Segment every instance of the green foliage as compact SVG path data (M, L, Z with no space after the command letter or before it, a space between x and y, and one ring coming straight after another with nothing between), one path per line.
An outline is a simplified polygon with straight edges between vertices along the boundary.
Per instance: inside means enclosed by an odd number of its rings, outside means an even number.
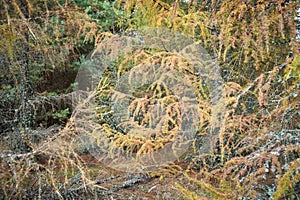
M48 96L48 97L52 96L56 96L59 95L55 92L49 92L43 95L44 96Z
M52 114L53 118L59 120L61 122L66 121L64 120L68 119L69 115L70 115L70 111L69 108L67 108L56 112Z
M117 8L116 1L112 1L104 0L106 1L98 0L85 0L83 1L75 1L78 6L84 9L84 12L95 22L102 27L102 30L105 31L117 32L125 27L126 27L126 17L122 8L118 7Z

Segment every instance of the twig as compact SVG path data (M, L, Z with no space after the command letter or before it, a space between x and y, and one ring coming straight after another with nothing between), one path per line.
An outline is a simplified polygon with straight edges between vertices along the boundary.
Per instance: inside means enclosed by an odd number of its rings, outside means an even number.
M270 74L276 71L278 71L282 69L288 65L290 63L286 62L280 65L276 66L270 71L263 73L259 76L247 87L236 97L236 101L233 105L234 108L236 108L238 104L240 98L248 92L255 84L257 82L266 74Z
M131 187L139 183L148 181L152 179L153 178L145 175L137 175L133 177L132 178L125 181L121 184L115 187L112 191L115 192L119 191L121 189Z
M100 180L95 180L88 184L84 184L76 188L72 189L68 189L67 192L73 191L72 192L80 190L90 186L90 185L94 186L92 185L97 185L102 184L109 181L120 177L121 176L111 176L111 177ZM107 188L101 187L100 187L101 189L108 190Z

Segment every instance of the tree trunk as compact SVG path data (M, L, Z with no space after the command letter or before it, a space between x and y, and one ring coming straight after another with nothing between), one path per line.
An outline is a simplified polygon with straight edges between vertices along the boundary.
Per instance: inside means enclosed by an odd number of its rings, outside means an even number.
M32 121L31 113L29 107L28 102L33 93L30 80L29 65L30 60L29 59L29 48L25 41L20 41L21 43L22 52L20 58L20 77L19 98L18 121L18 125L16 133L16 145L14 149L18 152L24 153L30 151L30 147L28 145L26 141L28 141L28 137L27 133ZM24 0L21 3L20 8L26 20L29 18L28 13L28 7L27 2ZM29 34L26 32L24 32L24 37L26 41L29 41ZM24 23L23 21L19 23Z

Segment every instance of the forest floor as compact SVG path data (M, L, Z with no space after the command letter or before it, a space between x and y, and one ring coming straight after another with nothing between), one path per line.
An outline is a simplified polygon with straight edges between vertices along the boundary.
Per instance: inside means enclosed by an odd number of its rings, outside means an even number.
M148 172L134 173L119 171L106 166L89 152L79 153L74 149L64 149L67 143L61 145L60 135L62 130L59 126L53 126L48 129L40 130L35 132L50 134L47 137L52 137L51 142L41 142L32 153L24 154L15 154L10 149L11 144L8 138L15 137L13 132L1 135L0 144L1 153L0 157L1 169L1 177L2 187L0 191L0 197L6 199L13 199L17 196L24 198L61 199L121 199L138 199L142 200L159 199L185 199L176 184L178 183L191 190L199 189L200 187L187 180L183 174L188 167L189 163L182 161L174 163L170 166L164 167L156 171ZM187 174L194 176L192 172Z

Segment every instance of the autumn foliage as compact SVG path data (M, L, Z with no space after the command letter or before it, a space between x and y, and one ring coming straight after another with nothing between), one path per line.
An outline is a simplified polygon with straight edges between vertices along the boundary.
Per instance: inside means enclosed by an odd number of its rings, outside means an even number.
M220 0L209 1L131 0L101 1L96 0L72 1L57 0L45 1L2 0L0 6L0 110L0 150L0 198L11 199L21 198L52 199L110 199L136 199L140 198L159 199L298 199L300 192L300 156L299 91L300 81L299 2L291 0L262 0L258 1ZM155 98L166 110L168 117L163 123L164 129L149 135L141 130L139 135L125 131L128 124L119 124L112 120L110 99L121 103L123 96L112 96L118 81L133 78L135 73L129 73L133 66L138 66L147 78L153 71L144 69L154 68L161 71L171 68L182 74L194 89L199 111L196 136L186 152L175 161L156 170L129 174L109 168L91 155L92 144L104 142L99 137L87 144L83 136L89 129L79 129L74 123L81 123L92 129L95 135L103 134L115 143L112 150L121 148L141 156L161 148L176 135L181 123L179 102L176 97L163 83L157 82L138 88L133 95L137 97L128 107L132 122L145 127L151 126L151 97ZM144 27L161 28L181 33L203 47L209 54L212 60L218 64L222 81L222 109L217 113L222 113L221 124L213 139L208 139L214 118L211 95L213 87L205 85L207 74L194 73L193 63L168 49L140 49L116 56L97 83L93 94L96 99L96 119L86 119L81 116L92 111L85 109L88 93L72 90L78 86L74 82L80 66L89 62L113 38L127 37ZM208 152L202 150L208 142L214 142ZM74 107L74 95L79 106Z

